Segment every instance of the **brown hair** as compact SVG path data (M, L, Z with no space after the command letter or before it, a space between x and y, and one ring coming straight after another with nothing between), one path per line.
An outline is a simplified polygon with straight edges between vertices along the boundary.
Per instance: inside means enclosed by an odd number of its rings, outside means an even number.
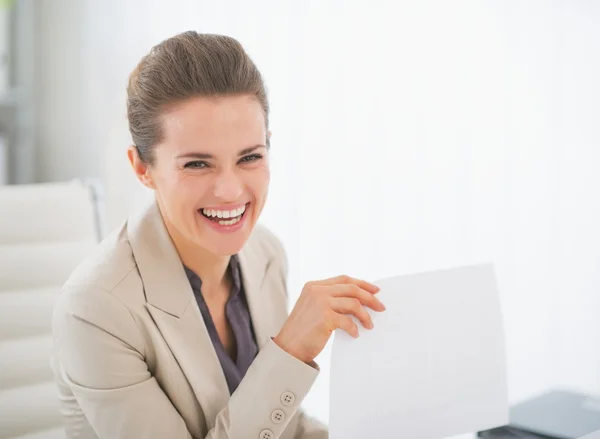
M259 71L240 43L233 38L221 35L201 34L194 31L189 31L174 36L156 45L139 63L130 75L127 88L127 108L130 132L140 158L147 164L153 164L153 147L162 140L161 115L172 105L194 97L218 97L231 95L250 94L256 96L264 111L265 122L268 129L268 120L269 108L265 84Z

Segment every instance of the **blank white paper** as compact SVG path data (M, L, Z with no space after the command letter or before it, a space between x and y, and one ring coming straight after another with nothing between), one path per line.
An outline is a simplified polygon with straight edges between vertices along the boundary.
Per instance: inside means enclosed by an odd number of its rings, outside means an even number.
M375 282L381 289L378 296L387 308L382 314L369 310L374 322L374 329L366 330L359 324L360 338L354 339L340 329L336 331L331 357L329 439L397 438L402 439L440 439L506 425L508 418L505 349L501 311L493 265L485 264L396 277Z

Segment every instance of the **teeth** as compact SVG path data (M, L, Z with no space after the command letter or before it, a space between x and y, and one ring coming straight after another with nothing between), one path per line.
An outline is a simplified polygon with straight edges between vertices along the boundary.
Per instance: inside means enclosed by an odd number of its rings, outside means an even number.
M221 225L231 225L235 224L241 220L241 218L237 217L230 220L222 220L217 222Z
M217 210L209 209L202 209L202 213L206 216L211 217L223 218L225 219L230 218L234 218L238 217L244 213L246 209L245 205L237 209L226 211Z

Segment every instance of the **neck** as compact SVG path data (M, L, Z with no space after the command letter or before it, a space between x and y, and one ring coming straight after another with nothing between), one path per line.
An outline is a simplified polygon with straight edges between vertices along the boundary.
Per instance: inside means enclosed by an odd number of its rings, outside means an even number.
M230 260L230 256L215 255L197 246L193 246L193 248L185 248L185 246L179 246L175 244L183 264L199 276L202 282L202 294L207 301L223 294L229 296L229 280L227 275L227 271Z
M172 224L167 220L165 224L177 251L183 264L199 276L202 282L202 294L206 300L216 299L221 295L228 295L230 290L227 272L231 256L227 255L217 255L191 242L180 235Z

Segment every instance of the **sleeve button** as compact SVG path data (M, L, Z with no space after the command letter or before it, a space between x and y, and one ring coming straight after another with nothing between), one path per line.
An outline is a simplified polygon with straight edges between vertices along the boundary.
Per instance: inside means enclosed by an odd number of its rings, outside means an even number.
M271 419L275 424L279 424L283 422L285 419L285 414L282 410L276 409L278 410L274 410L271 415Z
M285 406L291 406L295 401L295 395L291 392L284 392L281 396L281 403Z

